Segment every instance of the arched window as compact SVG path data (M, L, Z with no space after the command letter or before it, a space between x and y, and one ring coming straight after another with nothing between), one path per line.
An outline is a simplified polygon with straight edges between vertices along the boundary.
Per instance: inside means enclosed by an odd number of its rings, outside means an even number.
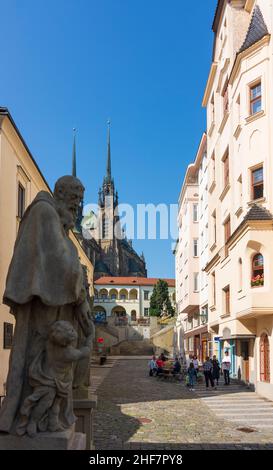
M135 322L136 320L136 312L137 311L133 310L131 312L131 321Z
M254 256L252 262L252 272L251 285L252 287L256 287L263 286L264 284L264 261L263 256L259 253Z
M118 291L115 289L111 289L109 293L109 296L111 300L116 300L118 297Z
M268 336L267 334L263 334L260 339L260 378L261 382L270 382L270 349Z

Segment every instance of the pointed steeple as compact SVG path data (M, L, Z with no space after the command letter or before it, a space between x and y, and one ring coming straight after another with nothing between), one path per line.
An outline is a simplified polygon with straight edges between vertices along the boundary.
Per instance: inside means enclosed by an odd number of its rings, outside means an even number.
M77 176L76 171L76 130L77 129L73 128L74 135L73 140L72 161L72 176L76 177Z
M108 125L108 131L107 148L107 170L106 179L109 184L111 181L111 154L110 137L110 121L109 119L107 123Z

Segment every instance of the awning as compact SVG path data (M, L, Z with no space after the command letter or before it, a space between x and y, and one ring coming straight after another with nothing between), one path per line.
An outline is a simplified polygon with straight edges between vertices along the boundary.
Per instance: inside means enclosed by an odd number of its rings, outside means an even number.
M255 339L256 337L256 335L231 335L227 337L220 336L219 339L219 341L221 341L233 339L244 340L251 339Z

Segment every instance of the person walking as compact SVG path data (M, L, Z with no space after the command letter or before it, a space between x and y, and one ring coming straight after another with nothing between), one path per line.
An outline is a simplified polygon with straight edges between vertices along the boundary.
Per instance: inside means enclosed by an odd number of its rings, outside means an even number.
M215 380L216 382L217 387L219 385L220 371L221 369L220 364L216 357L216 355L213 356L212 365L213 367L212 372L212 376L215 384Z
M230 385L230 376L231 360L228 351L225 351L225 355L222 361L222 370L224 375L225 385Z
M206 386L207 391L209 387L209 381L210 383L212 388L216 389L213 378L212 374L213 366L211 361L209 357L207 355L205 363L203 365L204 374L205 378Z
M157 370L156 358L154 355L151 360L148 362L149 372L149 376L154 376L156 374Z
M193 356L193 362L192 360L195 369L197 374L199 370L199 362L197 356L195 356L197 355Z
M196 368L195 370L193 362L191 362L188 369L189 385L189 390L191 391L195 391L194 386L196 382L197 378Z

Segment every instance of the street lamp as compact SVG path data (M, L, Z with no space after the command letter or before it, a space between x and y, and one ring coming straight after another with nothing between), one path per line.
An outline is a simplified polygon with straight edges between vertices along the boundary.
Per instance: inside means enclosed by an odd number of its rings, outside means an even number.
M207 313L206 309L202 309L202 312L200 314L201 323L204 325L206 322L207 324Z

